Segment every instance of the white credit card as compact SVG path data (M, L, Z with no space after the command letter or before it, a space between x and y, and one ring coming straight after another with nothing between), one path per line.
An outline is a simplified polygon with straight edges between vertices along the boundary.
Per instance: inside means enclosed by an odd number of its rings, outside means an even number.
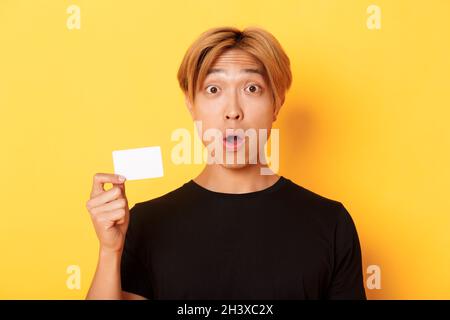
M114 167L114 173L125 176L127 180L135 180L162 177L163 175L163 165L160 146L151 146L153 147L134 148L136 149L117 150L112 152Z

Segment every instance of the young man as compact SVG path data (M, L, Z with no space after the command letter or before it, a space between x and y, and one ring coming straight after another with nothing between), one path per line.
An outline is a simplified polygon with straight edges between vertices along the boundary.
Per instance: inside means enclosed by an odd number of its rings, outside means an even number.
M201 122L203 130L213 129L222 134L220 146L211 153L216 161L206 165L200 175L161 197L136 204L129 213L125 192L125 183L113 174L95 174L90 200L86 203L100 242L100 253L97 269L87 298L94 299L366 299L363 282L360 244L355 226L350 215L340 202L325 198L296 184L285 177L272 174L260 155L250 149L249 136L235 133L229 129L253 129L270 131L292 82L289 59L278 42L270 33L258 28L239 29L226 27L212 29L202 34L187 51L178 73L178 79L186 98L186 104L193 120ZM104 192L103 185L107 181L116 186ZM265 142L257 135L257 151ZM237 152L245 154L244 161L237 161ZM202 136L205 145L211 142Z

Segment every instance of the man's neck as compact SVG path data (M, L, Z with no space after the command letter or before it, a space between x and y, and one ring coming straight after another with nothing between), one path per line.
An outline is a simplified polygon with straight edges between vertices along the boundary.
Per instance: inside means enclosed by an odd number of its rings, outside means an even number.
M237 193L235 194L253 192L265 189L277 182L280 177L276 174L270 175L261 175L260 171L261 167L260 165L248 165L243 168L234 169L230 168L226 168L217 164L210 165L207 165L197 177L193 179L196 183L205 188L212 191L226 193Z

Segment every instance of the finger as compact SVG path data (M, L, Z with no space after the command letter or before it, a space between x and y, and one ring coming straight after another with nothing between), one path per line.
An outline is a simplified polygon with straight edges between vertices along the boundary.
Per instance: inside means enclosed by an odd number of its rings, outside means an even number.
M124 219L126 214L126 210L124 209L117 209L112 211L104 212L96 216L96 220L100 225L102 227L107 230L108 229L115 225L119 220L123 220Z
M124 183L126 179L122 181L120 178L121 176L116 174L102 173L96 173L93 178L92 188L91 193L91 198L95 197L101 193L105 191L104 188L104 184L107 183L118 184L122 184Z
M115 222L118 226L119 225L124 224L126 220L126 216L125 216L121 218Z
M116 223L116 225L120 225L124 224L125 220L123 217L121 220L116 221L115 225Z
M125 208L126 210L127 206L127 200L124 198L121 198L114 200L92 208L91 211L92 214L98 214L104 212L112 211L118 209Z
M122 189L117 186L114 187L107 191L105 191L96 197L91 199L87 202L87 205L88 209L92 209L100 206L106 203L120 198L123 197Z
M96 196L104 191L104 184L107 183L118 184L122 184L124 183L126 179L122 180L120 180L121 176L116 174L102 173L98 173L94 175L91 194L91 198Z

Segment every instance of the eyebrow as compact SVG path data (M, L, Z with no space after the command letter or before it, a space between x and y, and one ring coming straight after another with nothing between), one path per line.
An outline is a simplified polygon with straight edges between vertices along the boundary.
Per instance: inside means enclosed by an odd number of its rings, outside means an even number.
M264 76L264 72L259 68L244 68L246 69L241 69L240 73L252 73L259 74L262 76ZM212 73L226 73L226 71L224 69L212 68L207 71L207 75L211 74Z

